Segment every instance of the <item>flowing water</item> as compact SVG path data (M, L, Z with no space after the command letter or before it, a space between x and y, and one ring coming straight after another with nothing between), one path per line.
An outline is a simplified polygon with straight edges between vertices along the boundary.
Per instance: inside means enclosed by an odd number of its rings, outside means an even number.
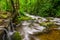
M39 16L33 16L33 15L25 14L26 16L31 17L32 19L35 19L35 20L21 21L21 26L17 27L17 30L14 30L14 27L11 21L10 26L8 27L8 31L6 29L3 29L3 30L5 30L7 34L7 36L9 40L12 40L11 37L15 32L18 31L21 35L23 39L23 40L40 40L40 38L36 37L36 35L40 34L41 33L47 32L47 28L43 26L39 25L39 23L44 22L44 21L47 21L47 19L46 18L40 17ZM58 18L58 21L57 18L54 18L53 20L50 20L50 21L54 21L56 25L57 24L57 25L60 25L60 19ZM3 40L4 40L5 35L3 36ZM59 28L55 28L55 29L59 29L60 30L60 27ZM37 22L39 22L37 23ZM2 30L2 29L1 29Z
M5 32L5 34L3 36L3 40L8 40L12 40L11 37L16 31L15 32L14 27L12 23L11 23L9 27L8 25L8 30L4 28L0 28L0 30L6 31ZM6 38L7 36L7 39Z
M21 32L19 33L23 36L23 40L31 40L30 37L31 37L35 40L39 40L39 39L32 35L34 35L44 31L44 29L47 29L45 27L41 26L39 26L39 25L35 23L33 25L35 26L29 26L30 23L29 23L25 21L23 22L22 23L22 27L21 25L20 29L17 30Z
M37 21L40 23L46 21L47 21L47 19L42 17L30 15L28 14L24 14L27 16L33 18L31 19L35 19L35 21L33 23L33 20L25 21L21 22L22 24L23 25L19 27L21 27L19 31L20 31L21 35L23 36L23 40L40 40L40 38L36 38L38 37L34 36L40 33L47 32L47 30L46 32L47 28L43 26L41 26L37 23L34 23ZM49 21L54 21L56 25L57 24L58 26L60 24L60 18L55 18L52 20ZM60 30L60 27L56 28L54 28ZM40 19L39 20L39 18L40 18ZM59 24L58 24L58 23L59 23Z
M11 40L10 36L8 32L5 28L0 28L0 30L1 30L5 31L7 35L6 35L8 39L9 40ZM3 38L3 40L5 40L5 37L4 39L5 35L4 33Z
M39 39L35 36L35 35L39 33L46 32L44 30L47 28L43 26L41 26L37 23L35 23L37 20L39 21L38 22L48 21L46 19L38 16L28 15L30 14L24 14L27 16L33 18L31 19L36 19L35 21L33 20L26 21L22 21L21 24L20 29L19 27L17 28L20 33L23 37L23 40L33 40L31 39L36 40L41 40ZM39 20L38 19L39 18L41 18L41 20Z

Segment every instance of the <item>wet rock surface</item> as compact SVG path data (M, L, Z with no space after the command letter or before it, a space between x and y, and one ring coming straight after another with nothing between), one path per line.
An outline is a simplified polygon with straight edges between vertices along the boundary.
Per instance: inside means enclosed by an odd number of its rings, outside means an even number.
M11 13L7 12L0 12L0 27L7 27L9 23L11 17Z

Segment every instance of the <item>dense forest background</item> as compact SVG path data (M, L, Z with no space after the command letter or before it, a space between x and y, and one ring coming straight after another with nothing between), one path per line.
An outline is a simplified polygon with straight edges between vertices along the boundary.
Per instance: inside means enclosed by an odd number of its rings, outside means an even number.
M60 0L19 0L19 6L18 12L21 14L24 14L24 12L34 15L45 17L60 17ZM0 0L0 11L3 10L4 11L8 11L12 12L11 1L9 0ZM16 0L14 0L14 1L15 1ZM18 1L18 0L17 0L17 1Z

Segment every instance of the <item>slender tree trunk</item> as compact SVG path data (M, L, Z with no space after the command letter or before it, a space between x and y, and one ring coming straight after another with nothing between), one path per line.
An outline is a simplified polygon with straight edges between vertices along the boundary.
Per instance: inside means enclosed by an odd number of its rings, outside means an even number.
M19 0L11 0L12 10L13 10L12 13L12 22L14 22L14 21L18 15L19 13L18 14L19 4ZM13 2L16 1L15 3Z
M13 23L15 23L15 20L19 13L18 12L18 7L19 9L18 5L19 6L18 2L20 1L17 0L10 0L12 9L10 22L9 25L10 25L9 29L10 27L10 31L14 31L12 27L15 27ZM14 2L15 1L17 2Z

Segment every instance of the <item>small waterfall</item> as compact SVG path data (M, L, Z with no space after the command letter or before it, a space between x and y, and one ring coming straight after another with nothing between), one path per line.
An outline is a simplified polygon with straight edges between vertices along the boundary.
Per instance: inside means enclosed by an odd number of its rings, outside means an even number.
M8 30L12 32L14 31L14 27L12 21L10 21L9 28Z
M8 27L9 33L11 35L13 35L14 31L15 33L14 27L12 22L11 21L9 26L11 27Z
M8 39L8 40L12 40L11 37L15 32L14 27L12 23L12 21L8 27L8 30L4 28L0 28L0 29L5 31L7 33L3 35L3 40L5 40L5 35ZM6 35L7 35L8 36L6 36Z
M11 40L11 37L16 31L15 32L14 27L12 22L11 20L9 27L8 28L8 32Z
M1 30L5 31L7 36L8 40L11 40L10 36L8 32L5 28L0 28L0 30ZM3 40L6 40L4 39L5 35L4 33Z

